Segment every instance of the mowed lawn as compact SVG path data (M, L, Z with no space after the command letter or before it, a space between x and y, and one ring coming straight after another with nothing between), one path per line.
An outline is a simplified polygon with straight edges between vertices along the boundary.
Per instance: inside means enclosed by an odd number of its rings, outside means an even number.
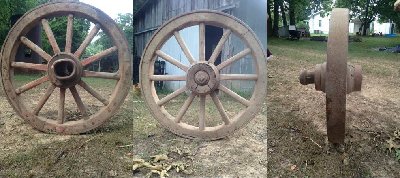
M315 65L326 61L326 42L318 42L306 40L292 41L281 39L268 39L268 47L275 57L268 63L268 94L267 99L268 127L268 177L397 177L400 173L400 149L395 149L400 143L400 137L399 133L400 125L400 54L376 51L380 47L393 47L400 44L400 38L369 37L363 38L363 42L350 42L348 63L362 65L363 74L362 92L354 92L347 96L347 115L346 124L347 128L345 144L341 149L335 149L327 143L325 105L325 94L314 89L314 85L303 86L299 82L298 76L303 69L313 70Z
M111 119L104 125L87 133L79 135L59 135L43 133L34 129L21 118L16 113L9 104L3 90L0 91L0 105L1 109L0 114L0 177L131 177L132 158L131 153L132 145L132 95L129 94L123 105ZM84 79L90 86L100 93L110 93L113 89L115 82L111 80L95 79ZM47 84L43 84L26 93L27 100L37 102L44 94ZM41 76L37 74L17 74L15 78L16 85L22 85ZM80 88L78 87L79 92L86 106L92 105L93 98ZM53 109L53 112L49 112L49 115L57 115L57 102L46 104L43 110L49 109ZM72 110L77 113L76 104L69 100ZM52 97L58 98L56 90ZM71 95L68 91L66 95ZM33 103L26 102L28 105Z

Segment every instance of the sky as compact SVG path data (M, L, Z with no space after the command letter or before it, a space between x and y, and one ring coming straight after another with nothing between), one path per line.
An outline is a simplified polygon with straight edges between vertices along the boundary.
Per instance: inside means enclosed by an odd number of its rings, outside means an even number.
M115 19L118 17L118 13L133 13L133 1L135 0L81 0L79 1L96 7L100 9L107 14L113 19Z

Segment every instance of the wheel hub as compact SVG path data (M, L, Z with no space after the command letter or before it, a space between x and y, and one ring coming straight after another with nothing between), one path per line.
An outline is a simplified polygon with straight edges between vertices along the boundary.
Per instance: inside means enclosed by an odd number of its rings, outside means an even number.
M187 87L193 92L197 94L208 94L217 89L219 84L219 74L218 70L214 65L206 63L199 63L194 65L188 70L187 77Z
M69 88L75 85L80 81L82 74L82 67L79 61L73 56L69 54L65 53L59 53L61 54L56 54L51 60L48 65L48 73L50 81L56 86L62 88Z

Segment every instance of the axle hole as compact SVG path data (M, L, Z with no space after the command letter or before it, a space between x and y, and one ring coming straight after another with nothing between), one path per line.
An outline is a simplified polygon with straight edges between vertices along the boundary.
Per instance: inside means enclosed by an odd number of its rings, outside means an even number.
M54 67L55 75L60 78L64 78L71 77L75 72L75 67L73 62L71 61L59 61L54 64Z

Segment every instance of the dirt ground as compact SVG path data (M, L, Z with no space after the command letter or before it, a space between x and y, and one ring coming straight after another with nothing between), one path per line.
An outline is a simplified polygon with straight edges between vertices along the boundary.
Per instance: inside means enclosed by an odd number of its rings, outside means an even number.
M110 121L103 126L85 134L68 136L69 135L56 135L43 133L34 129L18 116L6 100L3 90L0 91L0 177L130 177L132 158L131 154L132 122L131 116L132 112L132 97L128 96L124 104L117 113ZM49 118L57 116L57 110L54 110L54 103L57 103L57 90L42 109L41 115ZM43 95L45 87L38 87L26 94L26 98L32 106L36 106L39 96ZM89 109L99 104L90 95L78 88L80 94L85 104ZM77 109L70 94L68 92L66 100L69 103L66 105L67 117L77 113ZM110 93L110 87L95 82L90 85L104 96Z

